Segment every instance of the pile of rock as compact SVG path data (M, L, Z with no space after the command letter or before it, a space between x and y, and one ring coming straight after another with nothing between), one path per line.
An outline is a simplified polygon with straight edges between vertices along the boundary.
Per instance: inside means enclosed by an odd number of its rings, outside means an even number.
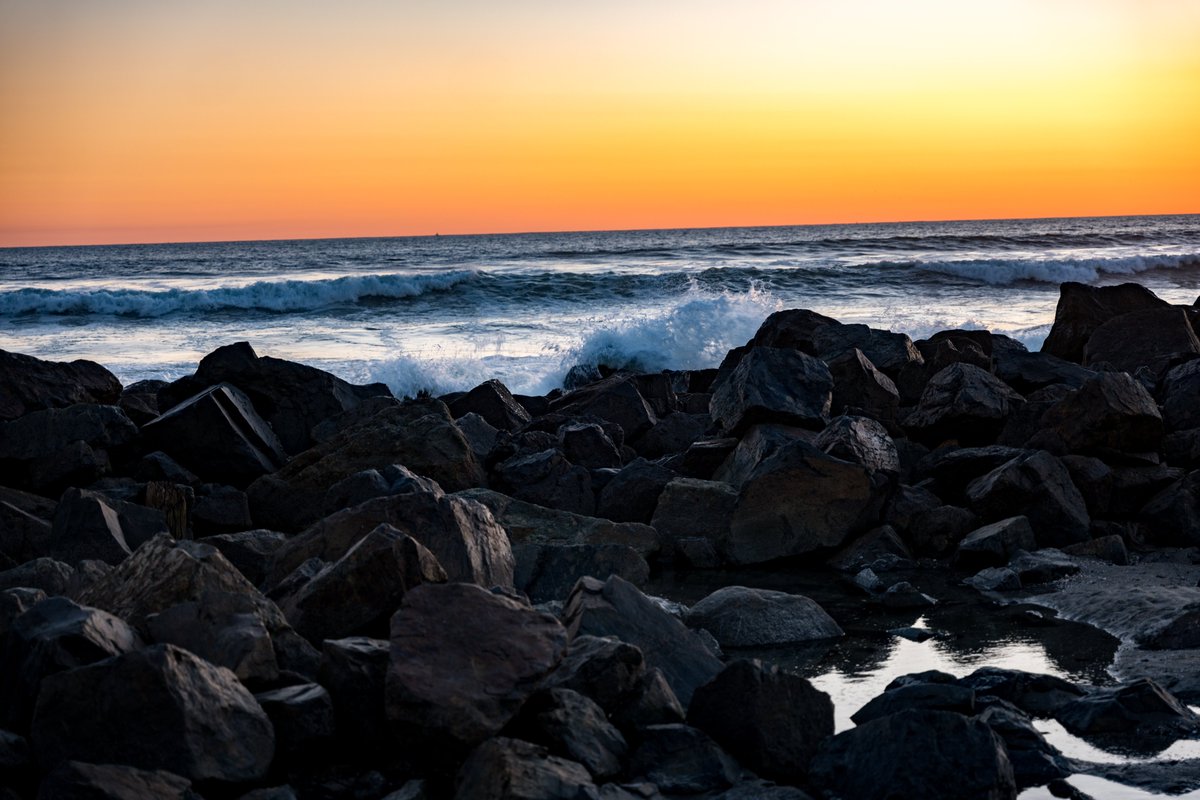
M1144 680L1101 691L1016 672L908 676L855 714L856 728L834 735L833 703L802 678L721 651L838 638L844 630L821 606L805 596L727 585L687 610L640 592L655 570L798 565L841 571L879 609L917 609L936 601L897 572L953 571L992 597L1061 580L1096 558L1119 565L1167 548L1186 561L1200 541L1200 349L1190 308L1167 305L1139 287L1064 286L1054 326L1041 353L986 331L945 331L922 341L796 309L775 313L716 369L642 374L574 369L570 389L539 397L516 396L496 380L448 397L396 400L383 385L355 386L311 367L257 355L245 342L215 350L185 379L125 386L96 363L56 364L0 351L0 782L23 797L103 797L607 798L1004 797L1084 769L1047 746L1030 718L1052 717L1077 734L1166 740L1197 735L1196 717L1161 684ZM1196 613L1183 609L1149 639L1117 630L1148 648L1196 648Z

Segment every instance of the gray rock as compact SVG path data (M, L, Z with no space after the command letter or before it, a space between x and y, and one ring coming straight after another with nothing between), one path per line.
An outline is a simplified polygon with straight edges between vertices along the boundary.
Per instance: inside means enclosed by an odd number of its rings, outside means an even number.
M1194 736L1200 729L1200 718L1176 698L1152 680L1142 679L1122 686L1106 689L1098 689L1059 708L1054 717L1070 731L1079 735L1095 735L1125 733L1135 733L1144 737L1184 738Z
M216 547L251 583L258 585L262 582L271 556L288 540L283 533L259 529L206 537L205 544Z
M121 392L121 384L107 369L92 361L52 362L13 352L0 350L0 420L11 420L40 409L64 407L80 403L117 403Z
M707 629L723 647L760 647L840 637L845 633L820 605L803 595L737 586L730 586L715 591L691 607L686 619L690 627Z
M389 641L359 637L351 637L337 640L326 640L323 644L319 675L320 682L329 692L335 713L336 730L339 740L347 742L353 749L369 751L390 746L384 709L386 676L389 662L390 645Z
M959 684L974 689L976 696L991 695L1011 703L1022 711L1036 717L1051 717L1058 709L1084 694L1078 686L1056 676L992 667L983 667L958 680Z
M285 757L299 758L328 743L335 733L334 712L330 694L319 684L307 683L288 686L256 694L255 699L269 718L275 731L278 753Z
M1163 421L1157 404L1143 386L1128 373L1105 372L1088 379L1078 389L1053 405L1042 415L1040 423L1042 429L1034 438L1031 445L1060 448L1065 452L1106 455L1116 453L1139 453L1159 450L1163 434Z
M828 417L832 398L833 379L824 363L799 351L760 346L752 349L722 383L714 389L710 405L711 416L725 431L738 434L754 424L774 422L821 428Z
M549 410L571 417L593 416L605 421L615 423L621 428L625 441L632 441L656 424L657 416L641 393L636 380L625 375L617 374L576 389L557 399L551 401Z
M529 454L519 453L497 464L493 469L493 482L496 488L522 500L547 507L590 516L595 509L595 498L588 470L581 466L571 464L561 452L555 449L547 449Z
M1076 363L1083 362L1085 346L1095 330L1107 321L1128 312L1144 309L1163 308L1169 305L1140 284L1128 283L1112 286L1094 287L1074 282L1060 284L1060 296L1056 310L1054 323L1042 347L1042 352Z
M913 683L888 690L872 699L850 716L855 725L862 725L870 721L903 711L913 709L937 710L954 712L967 716L975 715L975 692L970 688L953 684L935 683Z
M649 523L665 486L678 476L673 470L639 457L624 467L605 485L598 498L595 515L618 522L632 522Z
M895 425L900 400L898 390L893 380L879 370L861 350L855 348L828 361L828 365L834 384L831 407L831 413L838 415L848 413L862 414L886 425Z
M721 542L727 537L733 513L737 503L738 492L727 483L689 478L675 478L666 485L660 495L650 524L665 541L678 545L679 540L699 538L715 545Z
M1103 363L1117 370L1132 373L1143 367L1148 368L1155 379L1162 376L1175 364L1196 357L1200 352L1200 343L1189 319L1189 309L1177 307L1153 308L1126 313L1108 320L1095 329L1084 348L1083 365L1094 368Z
M1036 550L1037 542L1028 518L1021 516L1014 516L985 526L972 531L959 543L954 559L955 566L965 569L978 569L983 567L1004 565L1019 550Z
M1080 567L1077 561L1058 550L1050 548L1030 552L1018 551L1009 562L1008 568L1017 574L1023 586L1029 586L1053 581L1079 572Z
M448 403L451 414L457 419L471 413L478 414L490 425L498 430L512 431L530 421L530 415L515 399L504 384L497 380L488 380Z
M967 495L972 508L986 520L996 520L1021 515L1027 516L1040 546L1062 546L1088 540L1090 520L1083 498L1072 482L1068 471L1061 461L1043 450L1029 455L1017 457L974 481L967 487Z
M173 644L188 650L215 665L230 669L243 683L268 683L279 677L279 669L271 637L254 598L243 594L217 591L208 591L201 594L198 600L181 603L146 617L145 628L154 642Z
M1007 591L1016 591L1022 588L1021 578L1009 567L986 567L974 575L964 580L964 583L982 591L1002 592Z
M563 688L538 691L529 698L509 728L512 735L548 747L553 754L582 764L598 782L621 774L628 747L625 738L608 720L604 712L594 701L575 691Z
M201 796L192 790L191 781L173 773L161 770L145 770L117 764L89 764L69 760L48 774L39 788L38 800L82 798L89 800L143 800L150 797L159 800L201 800Z
M925 387L915 411L904 420L904 427L915 437L932 445L951 438L969 444L988 444L994 441L1013 409L1025 400L999 379L979 367L963 363L954 363L933 376Z
M461 767L456 778L455 800L581 800L598 797L597 790L585 768L577 762L550 755L546 748L516 739L497 737L480 744Z
M642 740L630 758L629 773L655 784L666 793L691 794L727 788L737 782L740 772L735 761L727 754L703 731L687 725L673 724L647 727L642 734Z
M564 600L580 578L589 576L604 580L616 574L636 586L643 586L650 577L650 568L645 559L632 548L623 544L544 545L538 544L519 544L513 547L517 565L513 584L533 601Z
M44 557L29 561L11 569L0 571L0 590L22 587L42 590L49 595L66 595L73 581L75 570L68 565L50 558Z

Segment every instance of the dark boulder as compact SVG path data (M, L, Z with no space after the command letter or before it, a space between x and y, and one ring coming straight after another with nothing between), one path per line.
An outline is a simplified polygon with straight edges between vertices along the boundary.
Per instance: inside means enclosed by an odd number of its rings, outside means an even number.
M350 750L365 749L369 751L385 749L389 746L385 713L385 685L390 656L390 645L389 641L362 637L323 641L319 675L320 684L329 692L335 713L335 723L338 739L346 743Z
M680 540L700 538L716 546L727 537L732 517L738 498L738 492L727 483L689 478L675 478L666 485L660 495L650 524L670 547L677 547Z
M476 413L497 430L513 431L530 421L530 416L527 410L518 403L502 382L493 379L485 382L451 401L447 404L452 416L457 419L469 413Z
M619 522L634 522L649 523L662 493L669 482L678 476L673 470L642 458L638 458L628 464L609 481L600 493L596 509L597 516Z
M114 404L118 401L122 386L113 374L100 365L90 361L57 362L45 361L27 355L0 350L0 420L13 420L35 410L64 407L79 403Z
M873 329L861 324L838 324L820 326L813 333L813 354L827 362L856 349L860 350L880 371L894 378L908 366L921 366L924 362L923 356L907 335L879 329Z
M517 589L526 593L533 602L564 600L580 578L591 576L603 580L612 575L618 575L636 586L643 586L650 577L650 568L645 559L630 546L618 543L602 544L555 545L526 543L513 545L516 566L513 583Z
M1068 730L1078 735L1097 735L1127 733L1137 733L1140 737L1175 738L1191 737L1200 731L1200 718L1177 698L1150 679L1143 678L1118 687L1098 689L1059 708L1053 716Z
M1030 445L1074 453L1105 455L1158 451L1163 435L1163 421L1155 401L1141 384L1128 374L1110 372L1097 375L1084 382L1081 387L1052 406L1041 416L1041 430Z
M592 416L617 424L621 429L626 440L633 440L651 428L657 421L657 416L639 390L636 380L624 375L614 375L570 392L550 403L550 411L573 417Z
M228 668L244 683L262 685L276 680L279 676L279 667L270 633L253 597L229 592L205 591L194 601L187 601L146 617L144 627L153 642L180 646L214 665Z
M568 635L556 619L521 603L469 584L446 584L425 584L410 591L392 620L390 663L386 682L385 715L406 741L423 748L470 747L502 731L543 678L564 658Z
M694 794L727 788L736 782L740 774L737 763L727 754L703 731L686 724L653 725L642 731L641 741L630 757L629 771L632 776L643 778L669 794Z
M972 508L986 520L996 520L1018 515L1027 516L1040 546L1063 546L1088 540L1090 519L1083 498L1071 480L1069 472L1062 462L1045 451L1039 451L1032 454L1015 458L972 482L967 488L967 496Z
M858 414L872 418L888 426L895 426L900 401L898 389L892 379L880 371L861 351L856 348L828 361L828 368L833 379L831 413L835 415L846 414Z
M549 449L538 452L514 455L493 467L493 485L499 490L519 499L539 505L589 516L595 510L595 500L590 474L586 468L572 464L558 449Z
M1083 363L1085 347L1094 332L1108 320L1133 311L1165 308L1169 305L1140 284L1128 283L1112 286L1094 287L1074 282L1061 283L1054 323L1042 347L1042 352L1076 363Z
M983 667L957 681L962 685L974 689L977 696L991 695L1009 702L1024 712L1036 717L1046 717L1054 715L1058 709L1083 695L1083 691L1078 686L1056 676L992 667Z
M0 564L6 557L16 564L23 563L46 553L51 534L50 521L54 515L56 503L46 498L14 489L0 487Z
M594 423L570 423L559 428L558 436L562 444L562 452L570 463L589 469L610 468L618 468L623 464L620 451L601 425Z
M634 448L641 456L652 459L672 454L683 453L694 443L703 438L713 421L707 412L708 402L703 404L703 413L685 413L681 411L662 417L656 425L634 443Z
M222 534L206 537L204 543L217 548L251 583L257 586L262 583L272 555L288 540L284 534L262 529L255 529L236 533Z
M1193 359L1170 370L1164 378L1160 391L1162 402L1162 416L1168 431L1179 431L1200 428L1200 359Z
M255 699L271 721L275 734L278 755L285 759L297 759L317 753L318 749L326 747L335 733L334 713L330 694L320 685L313 683L291 685L256 694Z
M815 446L835 458L859 464L872 473L883 473L889 475L898 475L900 471L900 460L894 442L884 427L877 421L865 417L841 416L831 421L814 442Z
M935 444L949 439L972 445L992 443L1000 432L1010 414L1024 399L999 379L979 367L957 362L934 374L926 385L916 409L903 422L905 428L920 441Z
M1165 545L1184 546L1200 545L1200 469L1189 473L1154 496L1141 511L1139 520L1150 541Z
M150 797L159 800L201 800L201 796L192 790L192 781L164 770L144 770L118 764L91 764L74 761L67 761L51 772L39 786L38 800L143 800Z
M276 746L271 723L252 696L229 671L213 666L182 649L169 645L156 645L45 678L39 695L32 728L32 739L39 763L49 769L67 760L123 764L149 770L163 769L193 780L249 781L265 776Z
M862 725L872 720L878 719L907 710L916 709L949 711L968 716L975 715L975 694L972 689L954 684L914 682L906 685L890 688L867 703L850 716L855 725Z
M25 587L14 587L0 590L0 641L7 632L14 621L38 603L47 598L46 593L40 589Z
M969 483L1016 458L1029 455L1034 451L1026 449L997 445L961 448L947 445L936 449L923 456L914 467L914 479L923 481L931 479L932 483L925 484L947 502L960 502Z
M603 637L579 634L570 641L565 657L543 681L543 686L549 688L560 687L573 690L595 701L608 715L615 715L618 710L635 700L640 693L648 671L642 651L637 647L611 636Z
M1053 780L1066 777L1071 771L1064 757L1050 744L1024 713L1007 703L993 698L993 704L988 706L979 716L980 721L984 722L1004 741L1018 787L1023 788L1043 785Z
M1057 357L1047 352L1008 351L997 354L994 360L995 375L1018 392L1027 395L1051 385L1062 385L1077 389L1096 373L1075 363Z
M1084 365L1095 368L1102 365L1133 374L1143 367L1149 369L1154 380L1158 380L1172 367L1181 362L1196 358L1200 353L1200 344L1189 318L1189 311L1180 307L1169 307L1131 312L1109 320L1095 330L1084 348Z
M1027 517L1017 516L998 521L974 530L962 539L955 554L954 562L957 567L967 570L976 570L983 567L1004 565L1020 550L1036 550L1037 544L1034 532Z
M517 739L496 737L479 745L463 763L456 777L455 800L589 800L600 796L586 768L577 762L551 755L545 747Z
M817 428L823 427L829 415L832 395L833 379L824 363L799 351L757 346L749 352L714 392L710 404L712 420L728 433L741 433L754 424L774 422Z
M66 595L75 578L75 570L69 565L48 557L42 557L24 563L10 569L0 571L0 591L20 587L38 589L49 595Z
M619 776L628 748L625 738L607 718L603 709L592 700L574 690L563 688L540 690L531 695L506 731L509 735L548 747L553 754L582 764L597 781Z
M834 733L833 705L828 695L816 689L804 678L755 661L738 660L730 663L710 682L697 690L688 711L688 723L704 731L744 765L763 777L786 783L803 783L807 777L809 764L823 740Z
M87 485L109 474L114 461L119 461L127 455L137 435L137 427L117 406L80 404L63 408L54 408L32 412L12 421L0 422L0 476L7 484L24 486L43 494L56 494L69 485Z
M158 402L158 392L167 385L167 381L157 380L141 380L123 388L117 404L120 409L126 413L133 422L140 426L158 417L161 413Z
M840 627L818 603L803 595L737 586L727 586L710 594L691 607L686 618L689 627L707 629L723 647L761 647L841 637L845 634Z
M817 330L828 325L841 325L837 320L806 309L790 309L774 312L765 319L752 339L751 344L756 347L767 347L792 349L815 355L814 335Z
M1009 562L1008 568L1017 575L1024 587L1049 582L1078 573L1081 569L1078 562L1058 549L1046 548L1031 552L1017 551Z

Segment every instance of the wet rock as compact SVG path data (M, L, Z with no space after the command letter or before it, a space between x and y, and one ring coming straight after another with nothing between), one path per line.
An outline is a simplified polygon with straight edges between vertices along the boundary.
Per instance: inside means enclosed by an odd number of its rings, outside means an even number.
M733 513L737 503L738 493L734 488L724 482L681 478L676 478L667 483L660 495L650 524L666 542L674 543L676 548L681 548L680 540L699 538L715 546L727 537Z
M352 546L381 524L386 524L412 537L432 553L451 581L475 582L482 586L512 587L514 563L508 537L485 506L456 496L441 496L423 492L377 498L329 516L289 540L275 552L265 583L273 587L306 560L316 557L331 563L342 558Z
M468 413L456 419L455 423L465 438L477 462L481 464L486 462L490 454L495 447L499 439L499 431L476 413Z
M915 517L907 532L907 540L917 555L941 557L948 553L972 530L978 525L978 517L972 512L959 506L945 505L919 514Z
M845 414L860 414L878 421L887 426L895 425L900 401L898 389L892 379L877 369L861 350L855 348L830 360L828 365L834 384L831 402L831 413L836 415Z
M919 366L923 364L923 356L906 334L871 328L865 325L836 323L815 328L812 337L814 350L813 354L827 362L855 349L861 350L879 370L894 378L908 366Z
M246 395L259 415L268 422L288 454L296 454L316 444L310 433L315 426L336 415L353 410L365 401L378 396L392 397L385 384L353 385L317 368L276 358L258 356L246 341L216 349L200 361L195 375L167 387L158 394L163 409L172 407L200 389L224 383L232 384Z
M709 405L706 401L703 405L703 413L690 413L678 412L662 417L656 425L636 441L634 447L641 456L652 459L675 453L683 453L695 442L703 437L713 421L707 411Z
M271 723L254 699L229 671L213 666L182 649L169 645L157 645L44 678L32 725L32 739L39 762L46 768L70 760L104 763L122 763L143 769L165 769L192 780L248 781L264 776L270 764L275 744Z
M282 533L259 529L206 537L204 543L216 547L252 584L259 585L265 576L269 561L274 553L287 541L287 537Z
M1049 743L1028 718L1016 708L1001 701L983 710L978 719L990 727L1004 742L1011 763L1018 788L1042 785L1070 774L1070 770L1061 754Z
M409 739L419 746L472 746L496 734L509 722L538 684L566 654L567 634L557 620L509 598L491 594L475 585L459 584L423 584L407 594L401 608L392 619L390 664L387 676L385 706L387 718ZM479 662L479 653L487 653L486 662Z
M1176 698L1150 679L1141 679L1125 685L1108 689L1098 689L1059 708L1054 716L1068 730L1079 735L1097 735L1135 732L1142 736L1171 736L1178 738L1194 734L1200 729L1200 718Z
M8 484L25 486L43 494L56 494L68 485L86 485L110 473L111 456L122 456L137 436L137 426L116 406L80 404L63 408L53 408L32 412L12 421L0 422L0 474Z
M194 534L198 537L205 537L218 534L241 532L253 528L253 522L250 516L248 500L244 492L229 486L211 486L205 493L198 496L192 509L192 522Z
M65 595L73 580L75 571L68 565L50 558L43 557L26 562L16 567L0 572L0 590L21 587L43 590L47 595Z
M1036 550L1037 542L1028 518L1021 516L1015 516L993 523L977 529L968 534L959 544L955 554L954 562L956 566L968 570L999 566L1007 563L1018 550Z
M828 695L816 689L804 678L755 661L737 660L725 667L713 680L696 691L688 713L688 723L704 731L744 765L763 777L786 783L803 783L807 777L809 765L822 741L834 733L833 705Z
M1075 685L1055 676L991 667L984 667L960 679L959 683L975 690L977 696L990 695L1008 701L1025 713L1035 717L1046 717L1054 715L1058 709L1083 695L1083 691Z
M687 616L688 626L708 630L723 647L751 647L777 645L839 637L845 633L821 606L803 595L737 586L729 586L715 591L692 606Z
M318 684L307 683L288 686L256 694L255 699L269 718L275 732L278 752L285 757L294 757L313 752L334 736L334 713L330 694Z
M458 800L579 800L598 796L597 790L584 766L576 762L550 755L547 748L516 739L497 737L485 742L474 750L458 772L454 797Z
M447 404L451 414L456 420L471 412L477 414L498 430L515 430L530 420L529 412L519 404L504 384L497 380L488 380Z
M911 563L912 555L907 546L894 529L887 524L873 529L856 538L827 562L832 568L845 572L858 572L865 568L869 568L879 571L893 569Z
M521 500L552 508L582 514L591 514L595 509L595 499L588 470L583 467L571 464L559 450L550 449L530 454L519 454L496 465L493 471L495 487Z
M894 610L913 610L927 608L937 604L936 599L920 591L910 583L906 581L902 581L889 586L877 600L885 607Z
M386 735L387 723L385 715L385 681L389 662L390 644L387 640L370 639L365 636L323 641L319 675L320 682L328 691L333 704L338 739L347 743L351 750L366 748L368 751L390 745Z
M999 379L982 369L968 364L956 363L935 374L926 385L915 411L904 420L903 425L918 440L932 444L951 439L970 444L987 444L994 441L1012 410L1025 400Z
M542 682L547 688L562 687L576 691L597 702L606 713L611 714L634 699L640 692L647 670L642 652L639 648L613 637L601 637L582 634L573 637L563 660Z
M973 509L985 519L998 519L1021 515L1028 518L1039 544L1043 546L1062 546L1088 540L1090 521L1083 498L1072 482L1068 471L1061 461L1043 450L1029 455L1017 457L970 484L967 488L967 496Z
M898 475L900 471L899 457L894 443L887 431L879 422L863 417L841 416L831 421L816 439L815 446L832 456L849 462L861 464L871 472Z
M1098 537L1090 541L1068 546L1062 549L1067 555L1097 558L1112 564L1124 565L1129 563L1128 550L1122 537L1116 534L1111 534Z
M1018 551L1009 562L1009 568L1017 574L1023 586L1047 583L1077 573L1080 568L1078 562L1056 549L1048 548L1032 552Z
M1140 520L1151 540L1161 544L1183 546L1200 544L1200 469L1190 473L1154 496L1141 511Z
M12 420L39 409L60 408L80 403L101 404L116 404L121 392L121 384L107 369L91 361L56 362L46 361L27 355L0 350L0 420Z
M655 425L657 417L638 389L637 380L621 375L614 375L573 391L551 402L549 410L572 417L593 416L619 425L626 440L632 441Z
M281 601L281 609L295 630L317 646L324 640L356 635L384 634L387 630L388 621L408 591L425 583L441 583L447 580L446 573L431 552L410 536L385 523L375 528L351 547L342 557L322 570L295 593Z
M627 465L605 485L599 496L596 510L597 516L620 522L633 522L650 523L659 499L666 485L678 476L674 471L639 457Z
M274 681L280 674L270 634L252 598L239 594L209 591L202 594L199 600L182 603L147 617L144 625L152 640L158 643L169 643L186 649L216 666L228 668L243 682L262 684Z
M1097 375L1084 382L1076 392L1070 394L1048 409L1041 418L1042 429L1032 441L1041 445L1060 447L1068 452L1089 454L1139 453L1159 450L1163 432L1162 417L1154 400L1141 384L1128 374L1107 372Z
M833 379L824 363L798 351L767 347L755 347L742 360L723 383L714 389L710 410L713 420L727 432L738 433L755 424L774 422L817 428L823 427L829 414L832 395Z
M1138 310L1165 308L1169 305L1140 284L1128 283L1115 286L1094 287L1074 282L1060 284L1060 296L1056 310L1054 323L1042 347L1042 352L1076 363L1083 363L1085 346L1092 335L1103 323L1120 315Z
M536 544L518 544L513 548L517 566L514 575L514 585L529 596L534 603L550 600L564 600L579 579L588 576L603 580L612 575L618 575L636 586L643 586L650 577L650 569L645 559L632 548L623 544L544 545Z
M510 735L548 747L553 754L582 764L596 781L612 778L621 773L628 746L624 737L607 719L605 713L596 703L580 693L564 688L540 690L528 699L517 717L509 726Z
M297 531L321 518L327 510L326 492L339 481L369 469L383 470L393 464L401 464L414 473L431 479L449 492L485 484L484 474L463 434L454 423L445 405L436 400L415 400L387 407L373 415L348 426L293 459L282 469L257 481L247 489L252 516L257 524L286 532Z
M812 355L816 353L814 334L819 328L829 325L840 325L840 321L807 309L788 309L774 312L766 318L754 335L751 344L756 347L788 348L798 350Z
M38 795L40 800L51 800L55 798L97 800L141 800L146 797L161 800L201 800L201 796L192 790L192 782L178 775L162 770L145 770L117 764L90 764L77 761L67 761L51 772L41 784Z
M1200 353L1200 343L1189 320L1189 312L1180 306L1133 311L1106 321L1093 332L1084 349L1083 365L1093 367L1103 364L1124 372L1134 373L1141 367L1147 367L1155 379L1163 375L1173 366L1182 361L1194 358Z
M994 592L1016 591L1022 589L1022 582L1017 573L1008 567L986 567L974 575L964 580L965 583L981 591Z
M872 699L850 717L857 726L905 710L918 709L948 711L968 716L975 715L975 694L972 689L954 684L934 683L914 683L888 690Z
M1055 356L1047 352L1009 351L997 354L994 361L995 374L1016 391L1026 395L1051 385L1064 385L1073 388L1078 388L1096 373L1079 365Z
M840 734L827 741L812 763L810 773L813 783L828 793L843 797L896 797L999 800L1016 798L1016 785L1011 766L1002 741L985 723L952 712L933 710L907 710L871 721Z
M614 576L603 582L588 578L581 579L569 597L563 615L564 622L572 638L584 634L595 636L614 636L642 650L649 666L661 669L675 695L684 706L688 704L695 689L709 680L720 670L720 662L697 636L684 625L623 579Z
M41 685L48 676L140 648L143 642L136 632L121 619L98 609L78 605L63 597L53 597L38 602L10 622L0 654L0 727L19 732L27 731Z
M622 464L621 454L618 448L605 432L602 426L594 423L575 423L562 426L558 432L562 445L563 454L571 463L588 469L609 468L619 468Z
M649 726L642 733L642 741L630 758L629 773L653 783L661 790L670 793L692 794L722 789L731 786L737 781L740 771L735 763L707 734L696 728L680 724Z

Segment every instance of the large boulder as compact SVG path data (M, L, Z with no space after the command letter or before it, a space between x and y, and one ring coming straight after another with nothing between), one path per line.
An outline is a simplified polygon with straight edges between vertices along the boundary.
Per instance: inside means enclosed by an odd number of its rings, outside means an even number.
M1056 676L995 667L982 667L957 681L961 685L973 689L977 696L991 695L1011 703L1025 713L1037 717L1046 717L1055 714L1060 708L1085 694L1078 686Z
M1017 794L1014 776L1003 741L983 722L951 712L936 710L906 710L870 721L827 740L809 768L812 782L830 795L848 798L924 798L928 800L1013 800Z
M56 362L45 361L31 356L0 350L0 420L12 420L32 411L51 408L60 408L79 403L116 404L121 392L121 384L112 373L100 365L90 361Z
M659 499L666 485L677 476L676 472L657 463L638 458L628 464L609 480L599 495L596 511L597 516L619 522L632 522L649 523Z
M1137 732L1138 736L1169 739L1195 736L1200 730L1200 717L1175 697L1149 678L1143 678L1118 687L1098 689L1059 708L1054 717L1068 730L1078 735L1099 735Z
M665 541L678 548L678 541L685 539L702 539L715 546L727 538L732 517L738 501L738 491L727 483L689 478L675 478L665 486L656 506L651 525Z
M401 736L416 746L433 749L471 747L500 732L546 675L564 658L568 635L556 619L515 600L488 592L472 584L425 584L409 592L391 621L391 651L386 683L385 714Z
M219 348L202 359L195 374L161 390L158 398L162 408L167 410L201 389L223 383L233 384L249 398L256 410L271 426L287 453L295 454L315 444L310 434L314 427L328 418L356 408L364 401L377 396L391 397L385 384L353 385L329 373L307 365L270 357L259 357L248 342L239 342Z
M1094 332L1107 321L1126 313L1147 309L1165 308L1169 305L1140 284L1128 283L1115 286L1094 287L1074 282L1067 282L1060 285L1060 297L1056 309L1054 323L1042 347L1042 352L1076 363L1083 363L1085 347Z
M997 353L994 360L994 371L997 376L1016 391L1026 395L1052 385L1064 385L1075 389L1095 375L1093 371L1045 352L1032 352L1013 350L1005 350Z
M640 391L636 379L619 374L588 384L552 401L549 407L550 411L572 417L592 416L608 422L616 423L623 432L625 440L633 440L654 426L657 421L657 416Z
M851 715L851 720L858 725L906 710L917 709L952 711L969 717L976 712L975 692L970 688L952 683L930 682L921 681L916 675L913 682L900 685L891 685L881 694L873 698Z
M119 500L114 500L96 492L71 488L64 493L56 509L46 552L55 558L72 563L87 559L94 559L118 565L130 552L155 536L168 533L166 518L160 511Z
M954 559L955 565L964 569L971 570L991 566L999 566L1005 564L1020 550L1030 551L1036 549L1037 545L1036 537L1028 519L1022 515L1004 519L977 529L966 535L959 544Z
M576 691L565 688L551 688L537 691L528 699L517 717L509 726L508 734L548 747L553 754L583 764L596 780L615 778L622 770L622 764L628 749L626 739L608 719L603 709L594 701Z
M785 783L803 783L807 777L809 765L823 740L834 733L833 703L828 695L814 688L806 679L756 661L738 660L730 663L710 682L696 691L688 712L688 723L704 731L744 765L762 777Z
M829 415L832 397L833 379L824 363L799 351L767 347L754 347L714 391L710 403L711 418L727 432L740 433L752 425L767 422L778 422L816 428L822 428Z
M1065 546L1090 539L1090 520L1084 500L1072 481L1069 472L1060 460L1045 451L1038 451L1031 454L1017 457L970 483L966 492L972 509L986 520L998 520L1018 515L1027 516L1040 546Z
M414 473L431 478L449 492L484 485L484 474L463 434L454 423L445 405L435 400L415 400L385 408L377 413L343 429L293 459L282 469L253 483L247 491L252 516L257 524L287 532L300 530L323 516L327 510L326 493L340 481L365 470L382 469L394 464L402 464Z
M41 557L26 562L10 569L0 571L0 591L12 588L24 587L38 589L49 595L66 595L72 585L75 575L75 570L67 564L48 557Z
M856 348L829 361L828 365L834 384L832 396L831 411L834 415L847 414L860 414L874 419L886 425L895 425L900 401L898 389L892 379L879 370L861 351Z
M516 562L514 584L517 589L526 593L533 603L564 600L580 578L591 576L602 580L616 574L638 587L644 585L650 577L650 567L646 561L635 549L623 544L548 545L528 543L514 545L513 549Z
M815 440L815 446L834 457L864 466L872 473L899 474L901 468L898 452L894 442L882 424L870 418L843 415L832 420Z
M1155 495L1140 512L1139 520L1151 541L1160 544L1179 546L1200 546L1200 469L1189 473Z
M54 515L56 504L47 498L13 489L0 487L0 564L7 557L13 564L20 564L46 553L51 531L50 521Z
M629 767L630 774L651 783L669 795L689 795L716 791L730 786L737 780L740 771L735 761L726 753L704 732L692 726L675 723L649 726L640 732L640 743L631 755Z
M1163 434L1163 420L1157 405L1142 384L1126 373L1101 373L1085 381L1078 390L1068 395L1049 408L1042 416L1040 424L1042 429L1035 437L1035 443L1048 447L1056 447L1071 453L1094 453L1099 455L1155 452L1159 449Z
M185 650L169 645L156 645L45 678L33 719L32 739L39 763L47 769L69 760L123 764L149 770L163 769L193 780L248 781L264 777L274 755L275 743L271 723L254 699L229 670L213 666Z
M177 405L142 428L143 434L152 447L163 451L203 479L243 487L262 475L273 472L285 463L287 457L282 445L269 425L258 415L249 399L233 385L223 383L209 388Z
M1170 370L1166 375L1160 387L1160 393L1162 401L1162 415L1167 431L1179 431L1200 428L1200 359L1193 359Z
M256 694L255 699L270 719L276 736L279 760L290 760L294 763L302 763L304 759L317 755L329 745L335 734L334 710L329 692L315 682L290 685Z
M335 726L339 739L345 742L353 749L386 749L389 743L384 706L386 676L389 662L390 646L389 641L362 637L350 637L345 639L327 640L323 643L319 674L320 682L330 694L335 712Z
M815 355L814 335L817 330L828 325L841 325L837 320L806 309L788 309L775 312L768 316L760 326L750 343L755 347L789 348Z
M508 537L487 508L479 503L454 496L440 496L427 491L378 498L336 513L318 522L276 550L264 584L273 588L304 562L315 557L327 562L338 561L360 540L381 524L386 524L411 537L432 553L451 581L472 582L484 586L512 587L514 562Z
M53 408L32 412L12 421L0 422L0 478L6 484L24 486L44 494L56 494L68 485L86 485L110 473L112 462L121 459L137 437L137 426L117 406L80 404L62 408Z
M497 736L479 745L464 762L456 777L455 800L581 800L600 796L586 768L578 762L551 755L547 748L522 740Z
M723 647L762 647L841 637L845 633L819 604L803 595L737 586L728 586L715 591L692 606L687 615L687 623L694 628L702 628L712 634Z
M192 789L191 781L172 773L161 770L144 770L117 764L90 764L69 760L51 772L40 785L38 797L43 800L51 798L83 798L87 800L142 800L149 797L158 800L201 800L201 796Z
M988 444L994 441L1014 408L1024 402L1023 398L998 378L977 366L964 363L955 363L936 373L926 385L916 410L904 420L904 426L913 436L932 445L952 438L965 444Z
M813 337L814 355L827 362L857 348L880 370L894 379L907 367L924 365L924 358L911 339L905 334L871 328L862 324L825 325L814 330Z
M279 677L279 668L270 632L252 596L230 592L210 590L202 593L198 600L182 602L145 618L144 628L155 643L172 644L188 650L214 665L230 669L244 683L260 685L274 681Z
M532 453L518 453L495 465L493 469L493 484L499 490L525 501L548 507L590 516L596 505L589 472L586 468L570 463L560 450L552 448Z
M581 579L567 600L563 620L572 638L582 635L601 636L614 636L640 649L651 667L660 669L680 702L686 706L696 688L710 680L720 669L720 661L697 635L628 582L616 575L603 582L590 578Z
M1200 342L1191 323L1188 310L1181 307L1169 307L1131 312L1109 320L1095 330L1085 346L1083 363L1090 367L1106 366L1134 374L1140 367L1147 367L1155 378L1163 376L1170 368L1183 361L1193 359L1200 355Z
M448 402L449 411L456 420L471 412L477 414L493 427L499 430L513 431L530 421L530 415L526 409L519 404L504 384L494 379L485 382Z

